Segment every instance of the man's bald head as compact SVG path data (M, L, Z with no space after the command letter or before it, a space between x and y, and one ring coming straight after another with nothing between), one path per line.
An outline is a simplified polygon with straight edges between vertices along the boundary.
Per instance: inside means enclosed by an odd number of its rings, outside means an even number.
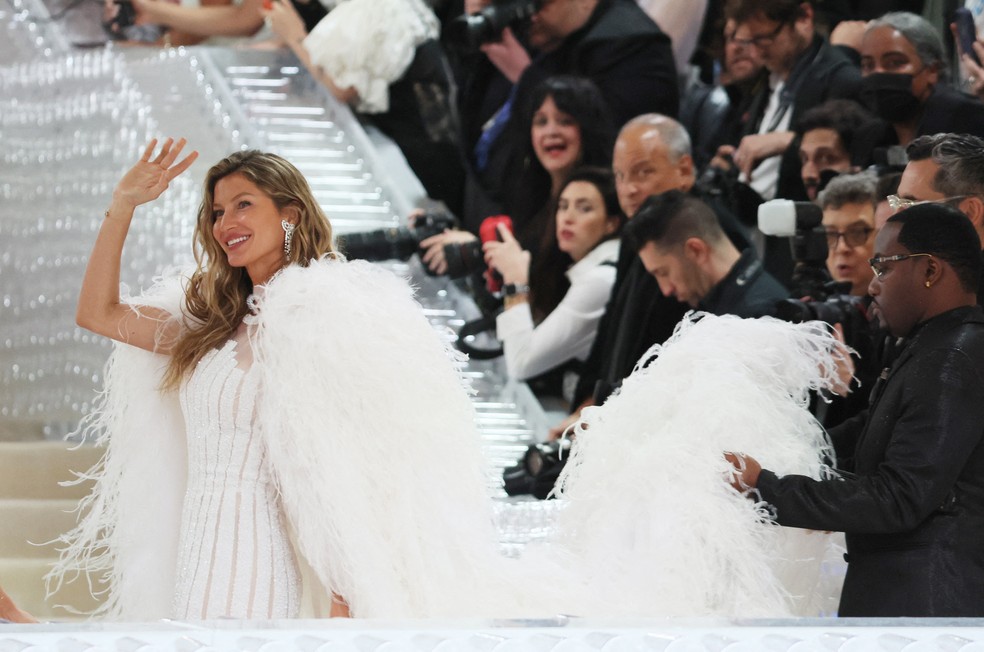
M646 198L673 189L686 192L691 189L695 181L690 138L685 128L676 120L660 114L646 114L635 117L625 124L618 135L613 156L613 171L615 176L621 208L627 217L631 218Z

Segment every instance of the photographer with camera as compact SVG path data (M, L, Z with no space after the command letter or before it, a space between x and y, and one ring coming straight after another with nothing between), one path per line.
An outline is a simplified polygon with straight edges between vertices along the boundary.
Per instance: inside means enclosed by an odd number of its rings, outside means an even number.
M867 407L867 391L873 384L884 365L889 345L886 334L874 324L869 323L867 292L874 273L867 261L872 257L875 237L876 179L867 173L836 176L820 194L819 201L823 214L822 221L828 248L826 266L833 283L830 294L810 298L823 304L827 310L819 317L840 326L845 339L853 350L854 376L848 395L829 397L829 402L815 404L815 414L826 427L832 427L857 414Z
M834 282L849 284L847 294L862 297L866 295L873 273L867 261L872 255L874 243L875 179L866 174L836 176L820 194L819 201L823 212L822 223L825 229L828 250L827 268Z
M592 81L598 87L617 128L633 116L652 111L677 116L679 100L678 82L670 40L633 0L511 0L486 2L478 15L462 17L480 25L489 25L490 16L513 15L515 32L496 21L499 30L481 29L488 41L481 47L488 60L473 63L462 82L461 103L466 147L470 166L463 219L466 229L474 230L483 217L509 208L510 181L521 173L524 167L522 116L529 112L534 89L546 78L558 75L579 75ZM488 69L490 60L501 78Z
M670 40L634 0L516 0L494 3L487 1L471 4L472 9L482 4L487 8L523 6L527 9L512 12L526 32L526 40L536 56L530 57L508 29L503 29L501 35L488 32L488 38L501 48L486 48L486 53L508 79L518 85L516 99L520 109L532 89L547 77L560 74L575 74L588 77L600 88L618 125L641 113L653 111L675 116L678 108L678 84Z
M543 248L531 267L529 252L523 250L509 231L499 226L501 240L484 243L485 261L501 275L505 287L504 312L497 318L497 334L503 345L508 374L513 378L525 380L576 360L583 361L589 353L614 283L619 246L618 236L624 221L618 205L612 174L608 168L586 167L575 170L562 188Z

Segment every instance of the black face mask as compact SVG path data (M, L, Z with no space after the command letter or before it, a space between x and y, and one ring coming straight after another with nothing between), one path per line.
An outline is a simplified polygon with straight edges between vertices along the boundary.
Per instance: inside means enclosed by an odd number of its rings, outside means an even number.
M902 123L911 120L920 110L921 104L912 91L912 85L913 75L897 73L873 73L862 78L860 90L860 99L863 104L881 118L891 123Z

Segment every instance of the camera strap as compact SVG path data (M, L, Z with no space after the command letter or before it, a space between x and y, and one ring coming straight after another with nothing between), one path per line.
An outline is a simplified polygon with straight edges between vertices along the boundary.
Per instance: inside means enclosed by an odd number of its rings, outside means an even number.
M472 337L484 332L490 331L495 327L496 319L494 315L485 315L474 320L466 322L459 330L457 344L458 349L467 354L470 358L478 360L490 360L499 357L503 354L502 346L489 349L478 348L471 345L467 342L467 338Z

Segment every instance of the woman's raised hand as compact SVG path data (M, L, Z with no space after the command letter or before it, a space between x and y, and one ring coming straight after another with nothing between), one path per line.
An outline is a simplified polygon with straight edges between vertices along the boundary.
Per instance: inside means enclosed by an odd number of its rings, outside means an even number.
M184 137L176 142L169 137L163 144L158 155L151 159L158 142L156 138L150 142L139 161L128 171L118 183L114 192L114 200L119 200L132 207L151 201L159 197L173 179L185 171L197 158L199 152L193 151L176 164L175 162L187 142Z

